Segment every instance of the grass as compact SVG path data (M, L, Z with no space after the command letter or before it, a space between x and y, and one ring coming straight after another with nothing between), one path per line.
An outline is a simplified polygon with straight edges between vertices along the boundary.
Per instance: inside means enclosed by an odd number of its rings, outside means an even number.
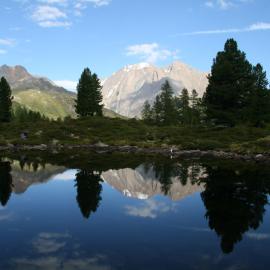
M110 145L130 145L142 147L166 147L174 145L180 149L185 150L197 149L204 150L217 150L230 151L240 153L261 153L269 151L270 141L270 127L260 128L256 128L244 126L237 126L232 128L206 127L201 126L195 127L171 126L166 127L152 126L147 125L141 121L133 119L127 120L119 119L100 118L68 119L63 122L53 121L51 122L43 121L35 123L0 123L0 145L15 144L26 144L30 145L41 144L48 144L46 145L59 144L65 145L94 144L100 142ZM26 130L29 134L29 138L23 142L20 138L20 133Z

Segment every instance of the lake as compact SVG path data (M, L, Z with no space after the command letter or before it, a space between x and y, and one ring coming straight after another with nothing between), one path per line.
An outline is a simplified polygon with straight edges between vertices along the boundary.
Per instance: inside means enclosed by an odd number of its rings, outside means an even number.
M168 158L147 157L123 154L95 154L91 153L77 154L56 154L40 156L33 154L11 154L1 158L0 167L0 249L0 269L92 269L96 270L119 269L171 269L224 269L228 270L241 269L270 269L270 212L269 205L270 183L270 166L235 162L208 160L176 160Z

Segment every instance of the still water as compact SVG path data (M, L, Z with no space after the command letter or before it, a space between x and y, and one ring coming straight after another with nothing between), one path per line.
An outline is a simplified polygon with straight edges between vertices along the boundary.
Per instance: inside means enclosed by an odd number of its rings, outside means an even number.
M181 161L162 159L148 159L126 155L122 156L105 155L94 156L82 157L40 157L23 155L1 158L0 165L0 251L0 269L92 269L96 270L119 269L220 269L270 269L270 210L268 205L270 189L270 169L266 166L209 161Z

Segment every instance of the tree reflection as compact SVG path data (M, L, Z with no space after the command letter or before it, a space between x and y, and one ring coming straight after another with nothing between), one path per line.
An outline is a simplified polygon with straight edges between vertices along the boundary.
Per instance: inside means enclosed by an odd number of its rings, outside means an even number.
M221 168L208 166L207 171L208 177L201 181L205 183L205 191L200 194L207 210L206 217L209 223L209 227L214 230L221 239L221 248L224 253L229 253L233 251L235 243L240 242L244 233L250 229L256 230L262 222L265 211L265 206L268 202L267 195L269 194L270 186L270 176L269 171L263 170L259 168L253 169L245 169L235 170L228 168Z
M7 203L11 195L12 191L12 184L11 167L10 162L0 162L0 201L2 206L5 206Z
M77 187L77 196L76 198L80 209L83 216L88 219L90 216L92 212L96 212L97 209L102 198L101 197L102 185L99 183L103 181L102 180L99 173L89 170L80 170L76 175L76 182L75 186Z

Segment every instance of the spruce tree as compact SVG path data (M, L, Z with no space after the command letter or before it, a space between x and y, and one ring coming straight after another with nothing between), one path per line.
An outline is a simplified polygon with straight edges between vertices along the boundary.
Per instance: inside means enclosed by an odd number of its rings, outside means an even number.
M93 75L91 72L87 67L82 73L81 77L77 86L77 97L75 106L76 112L79 117L94 116L98 115L102 117L102 111L103 105L101 104L102 100L101 85L100 81L95 73Z
M160 99L160 95L157 95L153 107L153 117L155 124L161 124L164 118L163 109L163 107Z
M143 106L142 113L142 118L145 122L149 123L152 122L153 118L153 113L150 103L147 101L146 100Z
M160 119L162 124L167 125L175 124L177 121L177 111L175 105L173 94L173 90L167 79L163 85L162 84L160 97L161 109L161 119Z
M191 124L193 125L198 124L202 121L201 120L203 112L202 109L201 100L202 99L198 98L198 94L196 90L194 89L193 88L190 100L191 112Z
M240 51L236 41L230 38L225 44L224 51L219 52L214 60L211 73L208 78L209 82L204 98L204 102L206 107L206 111L208 119L220 124L234 125L238 122L242 122L245 117L248 96L253 88L254 81L252 73L252 66L248 61L244 52Z
M268 89L268 81L266 77L266 73L263 69L263 67L259 64L253 67L254 84L254 88L252 92L250 93L248 103L246 115L248 117L247 121L251 123L253 125L259 127L257 126L262 126L265 122L269 122L270 120L270 92Z
M179 101L180 108L178 108L178 109L180 116L180 120L182 124L189 124L190 122L190 115L191 113L189 105L189 94L187 89L185 88L184 88L181 93Z
M102 112L103 107L102 102L103 99L101 90L102 90L101 82L96 73L95 72L92 76L93 88L93 100L95 101L94 104L94 113L99 116L102 116L103 114L103 110Z
M11 121L12 113L12 102L11 89L7 81L3 76L0 81L0 121L3 122L9 122Z

